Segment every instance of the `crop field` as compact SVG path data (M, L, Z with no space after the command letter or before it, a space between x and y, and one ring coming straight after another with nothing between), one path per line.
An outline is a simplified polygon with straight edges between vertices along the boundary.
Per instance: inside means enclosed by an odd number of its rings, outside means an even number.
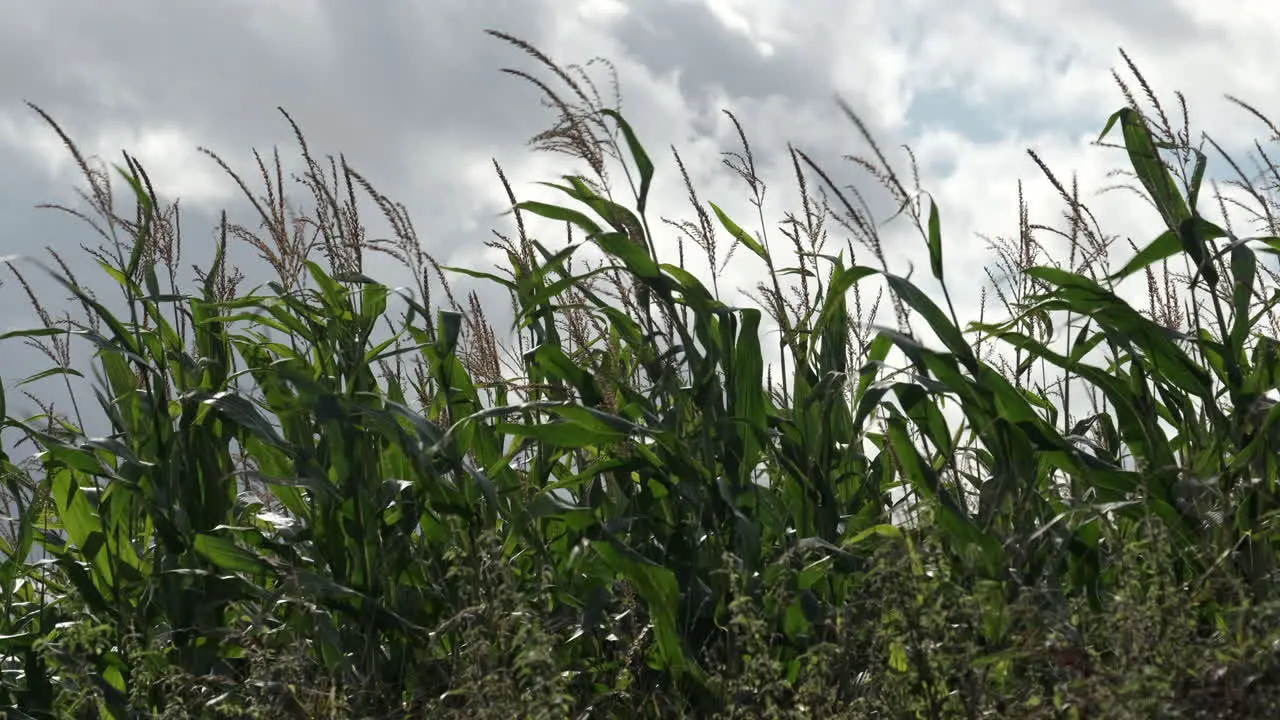
M0 706L7 717L926 718L1280 718L1280 463L1279 168L1261 139L1252 158L1233 159L1187 123L1181 95L1165 102L1129 60L1114 114L1097 120L1136 209L1152 219L1149 235L1120 248L1085 205L1086 190L1032 156L1061 197L1062 217L1047 223L1027 217L995 248L982 318L961 322L948 289L963 280L949 275L946 213L918 183L914 155L884 151L848 106L832 107L868 152L838 165L791 147L798 207L767 205L748 137L723 157L760 215L733 218L683 178L658 176L644 136L578 66L562 66L520 39L492 32L522 62L505 80L535 85L555 120L531 145L565 161L553 202L520 199L495 160L511 209L488 246L507 261L495 267L445 267L423 249L409 211L344 160L315 154L286 114L305 173L288 179L278 152L240 169L210 151L259 216L248 225L222 220L212 247L184 247L179 205L162 203L144 167L127 154L114 166L85 156L52 116L34 106L84 173L81 204L56 207L85 225L86 246L113 294L93 292L58 255L10 260L0 294L38 309L41 326L8 332L0 342L39 348L49 369L21 378L0 366L0 467L10 520L0 541ZM850 168L892 198L928 256L928 267L894 268ZM713 269L733 253L759 264L751 303L728 304ZM657 218L646 208L652 184L684 182L690 202L686 219ZM17 417L15 395L40 400L42 387L68 393L71 409ZM227 256L233 244L253 248L270 280L252 288ZM398 289L366 275L367 258L392 257L415 282ZM66 314L30 289L33 273L55 278L71 300ZM487 308L476 293L454 293L459 278L502 289L510 306ZM1279 139L1280 130L1239 100L1240 119ZM676 256L656 252L658 235L680 237ZM366 233L366 216L390 226L387 238Z

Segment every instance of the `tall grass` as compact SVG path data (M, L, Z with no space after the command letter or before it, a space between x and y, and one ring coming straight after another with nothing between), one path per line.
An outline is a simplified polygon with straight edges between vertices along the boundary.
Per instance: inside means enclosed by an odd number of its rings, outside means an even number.
M515 229L489 243L509 260L493 272L442 266L422 248L406 212L343 160L315 158L293 119L312 211L290 211L281 158L256 155L260 192L214 153L259 215L253 226L221 221L216 249L187 290L178 281L182 244L179 206L162 204L143 167L131 156L112 168L133 206L118 212L111 172L90 162L47 114L88 181L87 210L68 208L103 239L90 254L121 295L101 300L59 259L9 264L41 316L43 327L6 334L44 349L53 367L21 382L89 386L110 432L86 436L86 408L19 419L0 400L5 434L39 446L32 464L0 457L15 522L0 571L0 700L12 716L410 716L449 711L477 717L871 717L1037 717L1266 716L1280 697L1275 651L1277 448L1275 273L1258 255L1277 252L1273 163L1258 144L1262 176L1250 177L1214 143L1175 126L1131 62L1144 102L1116 75L1127 104L1107 121L1102 138L1118 138L1130 189L1159 211L1154 238L1112 269L1115 250L1073 183L1063 183L1032 153L1066 207L1064 227L1032 223L1023 202L1017 237L996 241L991 292L1002 307L963 327L948 288L943 212L919 187L913 156L904 179L850 108L840 107L871 152L856 160L919 230L936 295L892 268L868 202L802 150L789 147L801 208L771 230L747 132L731 114L742 148L725 156L759 214L755 233L697 194L677 153L693 219L652 218L648 208L656 167L635 129L603 101L589 75L498 32L552 78L506 70L540 88L557 121L532 144L586 166L547 185L562 202L519 201L499 166ZM697 251L716 270L736 251L757 257L766 274L749 307L727 305L714 271L710 288L686 268ZM458 302L448 278L461 274L503 287L512 299L514 334L492 326L476 293ZM85 316L54 318L30 289L28 272L46 272L71 293ZM275 278L251 290L227 259L233 242L255 249ZM390 256L411 271L416 288L395 290L364 274L372 252ZM1201 213L1203 204L1249 213L1261 236L1245 238ZM1205 182L1208 146L1238 174L1233 195ZM358 198L371 201L393 232L386 241L369 238ZM1150 305L1140 309L1121 299L1121 282L1146 276ZM533 220L560 223L566 240L551 244L528 231ZM72 367L71 341L93 346L93 368ZM676 258L658 254L660 232L674 233ZM883 300L897 327L875 324Z

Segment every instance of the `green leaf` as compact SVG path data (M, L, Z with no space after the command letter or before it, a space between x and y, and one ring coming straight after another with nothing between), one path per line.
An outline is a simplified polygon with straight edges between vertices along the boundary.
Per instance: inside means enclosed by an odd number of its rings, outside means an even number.
M637 209L642 215L645 211L647 198L655 169L653 163L631 127L618 112L610 109L602 109L601 113L614 119L618 124L623 133L641 178L639 193L637 200Z
M5 340L15 338L27 338L34 339L69 334L68 329L56 327L42 327L40 328L8 331L0 334L0 340Z
M543 491L534 497L529 508L531 518L555 518L563 522L575 531L581 532L587 528L598 524L593 510L589 507L575 505L565 501L550 491Z
M921 315L934 331L945 346L972 370L976 367L976 359L971 346L965 339L962 333L951 321L938 305L916 286L906 279L884 272L884 277L898 296Z
M908 653L905 646L902 642L895 640L890 643L889 652L889 667L893 670L899 673L906 673L909 669Z
M203 393L194 394L192 399L199 398L210 407L249 433L276 447L284 446L285 442L276 429L258 410L250 400L232 391L217 392L205 398Z
M882 523L867 528L842 541L840 546L845 549L849 549L850 547L861 543L868 538L875 536L883 537L896 540L901 540L904 536L902 530L898 526L886 523Z
M767 252L759 242L739 226L715 203L709 203L722 226L739 242L745 246L760 258L768 262L769 258Z
M1173 341L1179 334L1155 323L1138 312L1112 292L1102 287L1090 278L1058 268L1050 267L1033 267L1026 270L1026 274L1056 287L1053 297L1062 300L1062 307L1093 318L1114 337L1141 348L1146 352L1155 370L1182 389L1203 399L1210 400L1210 375ZM1053 304L1042 303L1037 307L1048 310Z
M85 376L79 371L71 368L57 367L53 367L37 373L14 381L16 386L22 386L34 383L46 378L56 376L77 377L82 378Z
M382 284L371 282L364 283L361 293L362 297L360 317L367 332L372 329L381 318L387 307L388 290L386 286Z
M645 247L635 244L627 233L613 232L615 233L602 233L592 236L592 240L606 252L622 261L628 271L645 280L657 280L664 279L660 273L659 266L648 253Z
M510 280L492 273L454 266L448 266L442 265L441 269L447 271L452 272L492 282L513 291L516 289L516 284Z
M498 423L496 428L499 432L517 437L527 437L561 448L590 448L625 439L627 435L620 433L604 432L584 427L575 423L565 422L555 422L532 425L512 423Z
M1108 280L1117 282L1156 263L1175 255L1183 248L1176 232L1172 230L1166 230L1136 255L1119 271L1110 276Z
M822 309L813 327L818 328L827 328L838 322L842 324L847 321L843 316L846 306L844 302L846 294L854 285L866 278L880 272L872 268L861 266L854 266L849 268L837 268L832 271Z
M570 183L569 187L547 183L543 183L560 190L576 200L585 204L607 221L614 231L626 235L634 243L644 245L646 241L643 235L643 227L641 222L628 208L600 196L579 177L566 176L566 180Z
M1193 276L1192 283L1195 277L1202 274L1210 288L1214 288L1218 281L1218 271L1209 247L1208 242L1211 238L1197 218L1187 218L1178 224L1178 235L1180 243L1196 267L1196 272ZM1215 227L1209 225L1220 237L1222 232Z
M928 225L928 245L930 257L931 270L936 279L943 282L943 262L942 241L940 227L940 219L937 204L931 198Z
M113 585L112 563L105 545L105 531L100 517L90 503L84 491L79 485L76 473L65 466L55 466L49 470L50 493L56 505L58 516L71 541L80 551L94 570L99 588L106 589Z
M199 533L194 537L193 548L200 556L222 569L232 572L240 572L253 575L268 575L273 573L273 567L267 560L256 553L240 546L230 537L205 533Z
M524 201L517 204L518 208L549 219L567 222L578 227L589 236L599 235L604 231L592 220L583 213L563 207L535 201Z
M645 560L632 551L621 551L613 545L613 541L596 541L591 544L605 561L617 572L628 579L636 588L638 594L646 603L648 612L654 624L658 652L663 664L678 676L688 672L692 673L696 679L702 679L703 675L696 663L688 658L676 622L680 591L676 576L671 570Z
M460 312L440 310L438 314L438 320L436 350L441 361L453 355L457 347L464 317Z
M1167 227L1171 230L1179 231L1183 224L1192 218L1192 213L1179 192L1173 177L1159 155L1158 149L1145 122L1137 111L1127 107L1113 113L1099 139L1105 137L1116 122L1120 122L1127 152L1135 173L1156 205Z
M1191 209L1194 211L1198 206L1198 200L1207 164L1207 158L1205 154L1198 149L1192 149L1196 157L1196 162L1190 184L1188 201Z
M1233 304L1233 320L1228 339L1234 358L1243 358L1245 341L1252 327L1250 313L1257 273L1257 259L1255 253L1243 243L1236 243L1231 248L1231 270L1233 278L1232 294Z

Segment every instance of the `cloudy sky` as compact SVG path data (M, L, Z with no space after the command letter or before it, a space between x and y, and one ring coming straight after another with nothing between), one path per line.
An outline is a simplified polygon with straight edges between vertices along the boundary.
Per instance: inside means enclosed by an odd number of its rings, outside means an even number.
M1033 219L1054 224L1063 207L1025 150L1032 147L1065 180L1074 172L1105 229L1143 245L1159 231L1156 213L1122 194L1090 197L1125 160L1120 152L1091 146L1108 116L1125 102L1109 74L1114 67L1130 80L1118 50L1129 53L1165 102L1181 89L1189 100L1193 133L1206 131L1229 150L1244 150L1267 129L1222 98L1233 94L1267 112L1280 106L1273 70L1280 65L1280 12L1268 0L1131 0L895 0L417 0L225 0L197 3L0 0L5 9L0 41L0 255L38 255L46 245L73 259L91 236L76 220L32 206L41 202L76 203L77 171L53 134L23 102L44 107L88 151L118 163L122 148L140 157L162 194L183 199L187 265L208 263L217 213L224 206L239 221L252 217L230 181L197 147L209 147L252 177L254 148L296 159L290 129L275 108L282 105L299 122L316 154L342 154L384 193L406 204L424 244L442 263L483 268L495 259L482 246L492 229L510 230L491 161L501 162L521 198L545 197L534 184L574 168L563 158L530 152L525 141L553 119L529 86L498 71L509 66L545 74L521 52L483 33L489 27L525 38L562 64L608 57L619 71L624 111L657 161L653 215L690 217L670 148L679 149L703 200L714 200L750 230L759 227L745 186L719 163L721 152L738 149L723 108L742 120L769 191L764 213L771 233L797 198L785 148L790 142L826 164L834 177L875 195L875 185L840 156L867 150L833 100L844 98L889 152L908 144L920 159L923 185L941 205L947 263L963 313L974 311L989 254L981 237L1017 233L1017 182L1022 179ZM12 395L12 380L42 367L38 359L11 343L0 349L0 374L11 391L10 412L33 408ZM0 329L30 326L35 319L7 271L0 287ZM903 223L886 233L891 261L924 269L919 239ZM722 286L754 286L760 269L744 252L721 278ZM403 284L394 267L374 264L369 273ZM63 295L45 284L38 288L55 308ZM236 260L252 266L253 254L241 247ZM690 270L706 278L706 266L691 262Z

